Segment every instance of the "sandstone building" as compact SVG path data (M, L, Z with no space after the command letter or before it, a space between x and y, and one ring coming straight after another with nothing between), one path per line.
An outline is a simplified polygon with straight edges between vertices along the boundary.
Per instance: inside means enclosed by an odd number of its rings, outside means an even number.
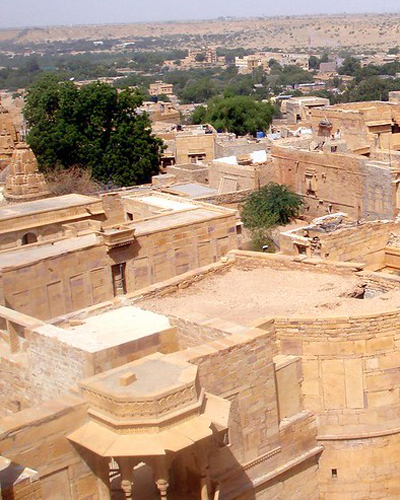
M167 166L167 174L154 179L154 188L143 186L93 197L74 195L34 200L47 192L27 146L15 143L5 197L31 200L0 207L0 487L2 500L236 500L394 500L400 497L398 456L400 451L400 382L399 375L400 225L398 221L400 168L397 146L397 104L365 103L358 105L309 109L305 112L313 126L313 134L269 143L237 143L207 127L176 131L173 137L179 164ZM280 234L280 254L273 255L241 251L241 223L238 212L218 205L232 203L231 193L247 193L272 180L289 185L305 197L308 216L319 215L318 219ZM232 153L218 161L219 150Z
M144 283L122 295L112 296L94 306L56 312L50 319L42 315L40 303L33 301L29 314L6 305L0 306L1 333L0 378L3 417L0 421L0 482L4 498L133 499L305 499L367 498L396 499L400 494L397 476L399 393L397 343L398 310L394 305L399 295L400 278L386 270L400 269L400 261L389 260L400 254L400 226L394 222L369 222L361 225L338 213L283 238L312 243L315 233L321 236L319 249L288 255L269 255L233 250L223 259L154 284ZM152 194L146 203L143 195L129 195L122 205L136 213L165 207L172 197ZM140 233L140 222L133 233L104 229L104 237L115 250ZM105 212L122 201L103 200ZM92 223L106 224L101 213ZM74 260L76 272L81 264L89 259ZM40 255L38 243L30 245ZM364 301L355 295L362 289ZM58 266L51 261L52 273Z

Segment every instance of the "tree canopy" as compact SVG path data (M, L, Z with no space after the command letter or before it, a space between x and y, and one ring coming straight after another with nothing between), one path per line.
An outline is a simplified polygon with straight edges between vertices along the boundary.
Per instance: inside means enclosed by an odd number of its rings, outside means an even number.
M274 183L269 183L251 194L247 199L243 207L242 214L242 220L245 227L250 230L254 250L264 250L266 245L269 251L274 251L275 244L272 234L275 227L279 225L286 225L298 215L304 203L302 197L291 191L287 186Z
M159 173L159 161L162 150L162 141L152 135L148 116L137 111L142 102L142 96L129 88L119 92L108 84L94 83L78 87L73 82L61 82L53 75L46 75L38 80L27 92L24 114L30 129L27 140L36 155L42 170L51 170L76 166L91 170L93 177L100 182L124 186L149 182L152 175Z
M209 123L217 129L225 130L242 136L249 133L255 135L257 131L263 131L267 130L272 121L273 116L275 109L273 105L268 103L259 102L248 96L234 96L223 98L219 97L209 100L207 108L199 106L194 112L192 116L193 123Z
M268 228L272 225L286 225L299 215L301 209L304 203L301 196L295 193L287 186L271 182L267 184L251 194L244 205L242 215L242 219L245 227L249 229Z

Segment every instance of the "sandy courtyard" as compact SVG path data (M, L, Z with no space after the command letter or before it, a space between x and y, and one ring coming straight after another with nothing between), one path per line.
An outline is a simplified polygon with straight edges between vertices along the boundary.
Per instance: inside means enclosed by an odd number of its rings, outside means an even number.
M247 325L262 317L277 316L281 317L320 316L344 316L358 314L368 314L378 311L392 310L400 306L400 290L378 295L373 298L361 300L349 296L361 281L356 277L350 277L306 271L278 270L267 268L261 268L254 270L245 270L234 268L224 274L211 276L185 289L166 297L151 299L140 302L139 307L143 307L162 314L179 316L184 318L193 313L201 313L210 317L218 317L241 324Z

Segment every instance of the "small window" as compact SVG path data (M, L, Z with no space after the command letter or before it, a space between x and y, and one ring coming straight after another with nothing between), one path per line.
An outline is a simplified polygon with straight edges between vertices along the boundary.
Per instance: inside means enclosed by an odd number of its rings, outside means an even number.
M333 479L337 479L338 477L338 473L337 469L333 469L331 470L332 478Z
M312 196L316 196L317 187L317 183L316 174L314 173L306 173L305 176L306 190L306 194Z
M237 235L242 235L242 232L243 226L240 224L236 226L236 231Z
M25 233L27 234L23 235L21 242L22 245L26 245L31 244L37 242L37 237L34 233L30 232L31 233Z
M133 214L128 212L127 213L127 217L129 221L133 221Z
M295 247L297 251L298 255L307 255L307 247L305 245L295 244Z

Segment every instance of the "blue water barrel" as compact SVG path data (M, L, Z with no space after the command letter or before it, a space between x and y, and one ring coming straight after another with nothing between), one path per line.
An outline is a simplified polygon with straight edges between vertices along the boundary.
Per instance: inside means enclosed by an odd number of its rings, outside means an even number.
M256 136L257 139L260 139L265 138L265 133L261 131L257 131Z

